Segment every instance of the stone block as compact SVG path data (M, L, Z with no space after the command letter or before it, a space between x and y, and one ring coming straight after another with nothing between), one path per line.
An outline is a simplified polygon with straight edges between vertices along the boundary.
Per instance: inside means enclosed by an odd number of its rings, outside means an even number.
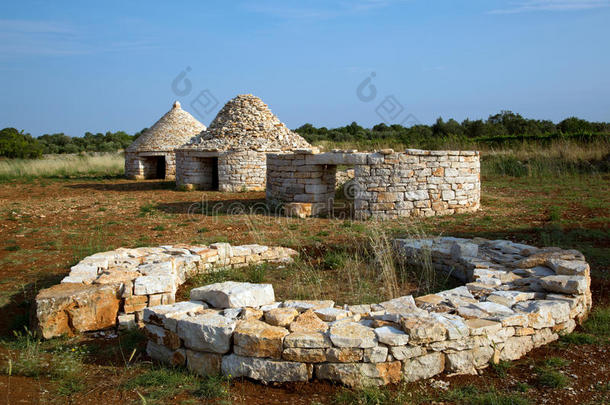
M190 294L191 299L204 301L213 307L221 308L256 307L273 303L275 298L272 284L256 284L240 282L228 281L221 283L217 283L193 289Z
M312 367L300 362L281 361L252 357L245 357L233 354L223 356L221 368L223 374L235 377L245 377L260 381L264 383L275 382L300 382L308 381L312 375Z

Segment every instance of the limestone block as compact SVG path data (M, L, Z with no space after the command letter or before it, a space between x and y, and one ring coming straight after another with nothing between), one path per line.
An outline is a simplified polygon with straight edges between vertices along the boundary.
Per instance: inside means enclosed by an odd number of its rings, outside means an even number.
M146 349L147 354L153 359L164 363L171 366L183 366L186 361L186 353L184 349L172 350L164 346L155 343L151 341L148 341Z
M398 383L401 379L401 364L398 360L393 362L377 363L326 363L315 365L315 373L317 378L330 380L339 382L349 387L355 387L378 386L394 383Z
M548 276L540 278L540 282L543 288L548 291L570 294L583 294L588 288L587 278L583 276L559 275L552 276Z
M181 344L180 338L177 334L173 332L158 326L151 324L145 324L145 333L149 340L157 344L165 346L170 349L173 350L180 348Z
M107 328L115 325L120 305L119 293L120 285L103 284L95 285L86 285L78 283L62 283L41 291L36 295L34 311L36 331L46 339L63 335L71 336L76 333Z
M518 303L513 307L516 311L528 314L529 322L529 326L535 329L539 329L553 326L557 323L561 323L569 320L570 308L568 302L548 300L533 300Z
M329 331L329 336L334 345L338 347L367 348L377 346L377 338L373 329L355 322L345 322L341 323L338 323L332 326Z
M135 279L134 284L134 295L147 295L167 292L171 292L175 291L175 281L173 276L142 276Z
M221 283L217 283L197 288L191 290L190 296L192 300L196 300L205 301L213 307L218 308L256 307L273 303L275 298L272 284L256 284L240 282L228 281Z
M326 322L331 322L347 318L352 314L347 311L341 309L329 307L327 308L323 308L315 310L314 309L314 313L321 319Z
M327 358L326 354L326 350L321 348L285 348L282 353L282 359L289 361L312 363L318 363L325 362Z
M445 367L445 354L438 352L440 353L432 353L410 359L404 361L402 369L404 380L408 382L412 382L421 379L429 378L442 372Z
M270 325L264 322L258 321L242 321L237 324L233 335L234 349L234 353L238 355L254 357L267 357L281 359L283 348L283 338L290 333L284 328Z
M184 302L179 302L174 304L157 306L152 308L145 308L143 312L143 318L144 322L162 326L166 329L176 332L177 328L177 320L188 315L195 315L203 312L208 308L207 304L200 301L188 301Z
M299 312L303 312L307 310L315 310L325 308L329 308L334 306L334 301L330 300L288 300L283 303L284 307L297 309Z
M332 343L329 338L325 333L319 332L294 332L284 337L284 347L287 348L327 348L331 347Z
M298 316L289 326L289 330L292 332L326 332L330 326L323 321L311 310L307 310Z
M260 381L264 383L275 382L284 382L307 381L312 377L312 368L304 363L298 362L281 361L252 357L245 357L233 354L223 356L221 368L223 374L235 377L245 377Z
M187 348L186 353L187 360L186 365L189 370L201 376L217 376L221 371L222 355L213 353L206 353L189 350Z
M379 342L391 346L402 346L408 344L409 336L401 330L390 326L384 326L374 329L375 333Z
M326 350L326 357L328 362L351 363L362 361L363 357L363 349L348 347L333 347Z
M178 320L177 325L177 334L183 339L185 347L198 351L204 351L218 353L226 353L230 350L231 344L231 338L237 322L223 316L211 313L194 316Z
M376 347L364 349L363 354L363 361L367 363L378 363L385 362L387 358L388 354L388 347L382 346L376 346Z

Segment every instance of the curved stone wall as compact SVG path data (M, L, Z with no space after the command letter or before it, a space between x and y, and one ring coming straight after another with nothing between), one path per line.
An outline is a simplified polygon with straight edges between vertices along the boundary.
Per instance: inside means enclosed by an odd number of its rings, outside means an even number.
M235 377L246 377L264 382L308 381L312 378L337 381L349 386L378 385L429 378L442 372L454 374L474 374L492 362L518 359L533 349L557 339L560 334L570 333L586 316L591 306L589 266L580 252L555 248L539 248L502 240L445 238L394 241L401 260L420 264L424 258L439 270L448 272L466 281L465 286L416 298L405 296L377 304L335 306L333 301L293 301L275 302L272 285L228 282L192 289L190 301L144 309L143 318L149 339L146 351L155 359L174 365L184 365L201 376L221 373Z
M404 152L398 152L388 149L372 153L359 153L351 151L339 151L320 153L313 149L296 151L290 154L267 154L267 200L269 204L284 206L286 214L304 217L326 213L333 208L335 192L335 181L337 165L354 166L354 182L348 196L354 199L354 218L365 219L372 217L383 219L412 216L433 216L475 211L479 208L480 194L480 168L479 153L475 151L429 151L409 149Z
M179 245L128 249L124 248L95 254L87 257L71 268L70 274L62 280L61 284L40 291L36 297L32 318L33 327L42 337L47 338L109 328L118 324L122 328L132 328L141 322L143 308L174 303L177 288L189 278L202 273L229 267L239 267L264 262L289 262L298 252L287 248L256 245L232 246L227 243L218 243L207 246Z
M165 165L163 170L164 174L163 180L174 180L176 173L176 166L175 153L172 151L156 151L152 152L125 152L125 166L124 164L125 176L129 179L137 180L152 179L157 179L157 159L163 157Z

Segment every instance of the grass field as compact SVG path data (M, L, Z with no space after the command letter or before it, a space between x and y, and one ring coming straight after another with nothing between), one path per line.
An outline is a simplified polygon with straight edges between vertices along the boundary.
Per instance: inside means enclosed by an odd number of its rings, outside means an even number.
M55 160L29 162L39 168L18 169L30 174L19 179L16 161L8 164L0 189L0 312L0 401L31 403L191 403L393 404L398 403L518 404L551 403L608 403L610 394L608 382L610 306L610 175L603 164L607 149L555 144L539 150L522 149L482 151L482 209L476 213L421 219L405 219L380 223L327 218L302 219L226 213L236 202L247 208L265 199L263 193L180 192L170 182L103 179L121 174L123 158L118 155L86 158L71 157L63 166ZM523 360L487 368L481 376L437 377L448 387L440 388L432 381L369 390L350 390L324 383L303 385L267 386L239 380L230 382L220 378L201 379L183 370L153 366L144 354L142 335L130 334L108 340L83 336L41 342L25 330L29 305L37 290L58 282L78 260L92 253L122 247L157 245L182 242L206 244L218 241L290 246L299 250L301 258L290 267L259 266L194 278L178 292L185 298L188 287L228 279L273 283L277 298L332 298L339 302L371 302L390 296L441 287L451 280L439 279L425 286L430 274L378 264L384 263L383 245L373 241L411 235L447 235L471 237L501 238L543 246L581 249L592 266L594 311L587 323L560 341L536 350ZM214 213L188 211L204 200L222 207ZM57 169L43 168L52 161Z
M124 172L124 159L122 154L114 153L107 154L83 155L73 155L69 154L61 155L47 155L40 159L22 160L24 159L8 159L0 160L0 181L7 181L19 179L24 180L29 180L37 178L109 178L121 176Z

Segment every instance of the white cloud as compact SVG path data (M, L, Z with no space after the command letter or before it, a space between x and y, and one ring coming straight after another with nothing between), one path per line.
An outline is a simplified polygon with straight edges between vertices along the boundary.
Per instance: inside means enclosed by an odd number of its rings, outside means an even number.
M528 12L545 11L574 11L601 8L610 6L610 0L525 0L527 1L512 2L507 8L491 10L489 14L512 14Z

